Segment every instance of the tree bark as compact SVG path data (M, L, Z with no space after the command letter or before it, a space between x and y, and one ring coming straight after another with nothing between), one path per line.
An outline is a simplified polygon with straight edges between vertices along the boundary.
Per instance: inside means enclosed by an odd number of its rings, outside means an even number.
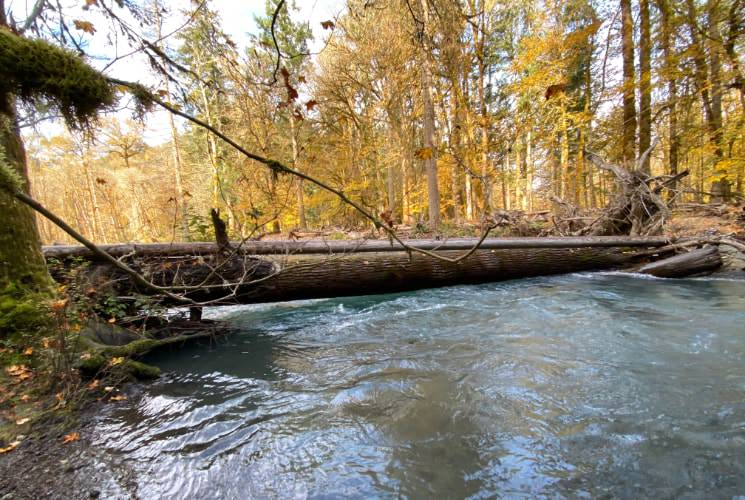
M275 255L365 253L398 252L405 250L400 244L386 240L331 240L327 241L313 240L302 241L286 240L272 241L240 241L230 242L231 248L243 255ZM583 237L539 237L485 238L479 248L483 250L508 249L568 248L655 247L669 244L672 240L667 237L585 236ZM216 244L208 242L194 242L177 244L169 243L101 245L100 248L115 257L128 255L149 257L156 256L163 258L170 256L196 256L216 253L221 250ZM407 245L417 248L434 251L468 251L479 241L473 238L455 238L446 240L405 240ZM79 257L90 258L94 255L83 246L60 246L44 246L44 253L47 258L64 258Z
M34 292L49 293L53 287L41 249L41 242L35 216L31 209L14 198L10 192L0 188L0 212L2 219L0 226L0 293L29 291ZM24 191L29 192L29 185L25 150L16 119L14 98L8 94L0 93L0 149L4 154L4 163L16 172L24 181Z
M650 11L649 0L639 0L640 14L640 44L639 53L640 69L639 88L640 98L639 121L639 149L638 153L641 158L651 145L652 120L651 105L651 52L652 48L650 18ZM650 174L650 160L651 154L646 154L639 168L645 173Z
M434 107L431 94L430 51L429 43L427 41L429 25L429 8L426 0L421 1L424 26L422 31L423 35L423 47L424 55L421 68L423 111L423 146L426 152L424 162L427 179L428 207L429 223L433 229L440 225L440 200L437 167L437 153L434 140L435 118Z
M621 0L622 26L623 82L623 124L622 147L622 161L628 169L635 161L636 141L636 124L635 91L634 51L633 28L633 22L631 4L631 0Z
M613 268L629 261L632 256L614 249L522 249L518 250L479 250L459 263L449 263L418 254L409 255L404 252L376 253L330 257L291 257L278 262L264 260L235 258L220 265L218 275L211 272L218 265L210 259L187 258L164 261L160 259L150 260L139 257L130 265L148 276L157 285L182 287L199 286L196 290L186 292L187 296L199 302L218 300L222 303L254 303L401 292L426 288L464 284L474 284L535 276ZM86 270L98 291L123 296L151 292L139 289L117 268L102 262L95 262ZM458 253L449 251L448 256L453 257ZM225 282L238 284L225 286Z
M673 33L674 27L671 8L668 0L658 0L658 7L661 13L662 45L668 91L668 174L675 176L678 172L680 141L678 130L677 101L678 97L677 90L677 66L673 49ZM672 183L669 193L670 200L675 194L676 184Z

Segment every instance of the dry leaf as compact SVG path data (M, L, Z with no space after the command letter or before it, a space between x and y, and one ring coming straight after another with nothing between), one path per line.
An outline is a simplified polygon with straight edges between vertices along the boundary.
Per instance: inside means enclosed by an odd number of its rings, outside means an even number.
M324 30L329 29L333 29L335 26L334 22L330 21L332 20L328 20L320 23L322 27Z
M114 387L112 386L106 386L105 388L104 386L104 391L109 392L110 392L114 390Z
M15 449L20 443L20 441L15 441L11 443L6 447L0 448L0 454L6 453L11 451Z
M65 308L68 302L68 299L62 299L54 301L51 304L51 308L56 311L57 311L61 310Z
M111 359L110 364L112 366L116 366L123 363L124 361L124 357L115 357Z
M31 396L27 394L25 394L20 397L21 401L26 402L30 400L31 398Z
M115 317L113 317L111 318L107 321L109 324L112 324L116 322L116 318Z
M110 401L122 401L127 399L127 396L123 395L118 395L110 398Z
M80 435L76 432L72 432L64 436L62 442L65 444L76 441L80 439Z
M100 380L99 379L95 379L88 384L88 389L92 390L96 389L99 385L100 384Z
M23 352L23 354L27 356L31 356L32 355L34 351L33 347L27 347Z
M82 20L74 20L73 23L76 29L83 31L92 35L97 31L94 26L91 22Z
M86 353L82 353L79 358L82 360L87 360L91 358L92 356L90 352L84 352Z
M29 422L30 420L30 418L22 418L15 421L16 425L23 425Z
M431 148L421 148L417 150L416 150L414 154L416 158L421 160L425 160L429 159L433 157L433 152Z

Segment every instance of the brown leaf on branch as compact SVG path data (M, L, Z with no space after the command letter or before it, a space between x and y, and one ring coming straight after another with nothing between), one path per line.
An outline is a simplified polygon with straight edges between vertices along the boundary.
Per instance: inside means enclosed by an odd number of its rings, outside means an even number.
M309 111L313 110L316 105L317 105L317 101L313 99L311 99L305 103L306 109Z
M329 29L333 29L335 26L334 22L330 21L332 20L327 20L320 23L323 29L325 30Z
M96 30L94 26L91 22L82 20L74 20L73 22L75 29L80 30L92 35L95 34Z
M284 85L287 91L288 97L288 101L286 102L291 102L295 100L299 95L296 89L291 85L290 80L290 75L288 70L284 67L280 70L284 83Z

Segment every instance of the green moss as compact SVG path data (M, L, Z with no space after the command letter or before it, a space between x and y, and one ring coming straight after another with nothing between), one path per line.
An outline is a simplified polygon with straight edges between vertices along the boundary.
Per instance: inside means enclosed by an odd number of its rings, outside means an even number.
M42 328L49 326L50 322L49 310L46 305L48 297L37 293L29 292L12 285L0 292L0 337L9 337L19 334L27 334L32 335Z
M90 66L79 56L67 50L55 46L45 41L28 39L14 34L6 29L0 29L0 94L10 93L18 96L27 103L34 104L40 99L50 104L60 112L71 127L76 128L85 126L96 117L98 111L113 104L114 94L111 86L104 76Z

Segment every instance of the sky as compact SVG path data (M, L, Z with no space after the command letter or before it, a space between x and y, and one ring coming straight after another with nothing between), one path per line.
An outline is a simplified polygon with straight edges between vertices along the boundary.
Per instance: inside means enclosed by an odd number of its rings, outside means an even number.
M211 0L208 5L220 15L223 30L242 48L248 45L251 34L257 32L254 15L263 15L265 8L265 0ZM84 11L85 0L61 0L71 18L92 22L98 31L91 36L86 36L89 52L97 57L90 60L91 64L99 69L104 69L105 64L116 54L128 53L131 49L121 40L113 47L107 38L106 22L95 7ZM319 24L323 21L333 20L342 12L346 0L294 0L298 10L292 13L294 21L309 22L314 34L314 40L310 46L311 53L319 51L324 45L323 39L328 35ZM158 84L158 80L153 74L144 57L135 54L119 61L104 70L108 75L153 86ZM155 111L148 116L145 140L152 145L166 142L171 138L166 111ZM162 0L171 15L165 20L163 33L168 33L181 26L186 18L182 13L190 7L190 0ZM33 7L35 0L10 0L7 4L16 21L24 19ZM59 134L63 125L59 123L44 123L38 130L46 136ZM132 114L128 111L121 111L120 116L125 118Z

